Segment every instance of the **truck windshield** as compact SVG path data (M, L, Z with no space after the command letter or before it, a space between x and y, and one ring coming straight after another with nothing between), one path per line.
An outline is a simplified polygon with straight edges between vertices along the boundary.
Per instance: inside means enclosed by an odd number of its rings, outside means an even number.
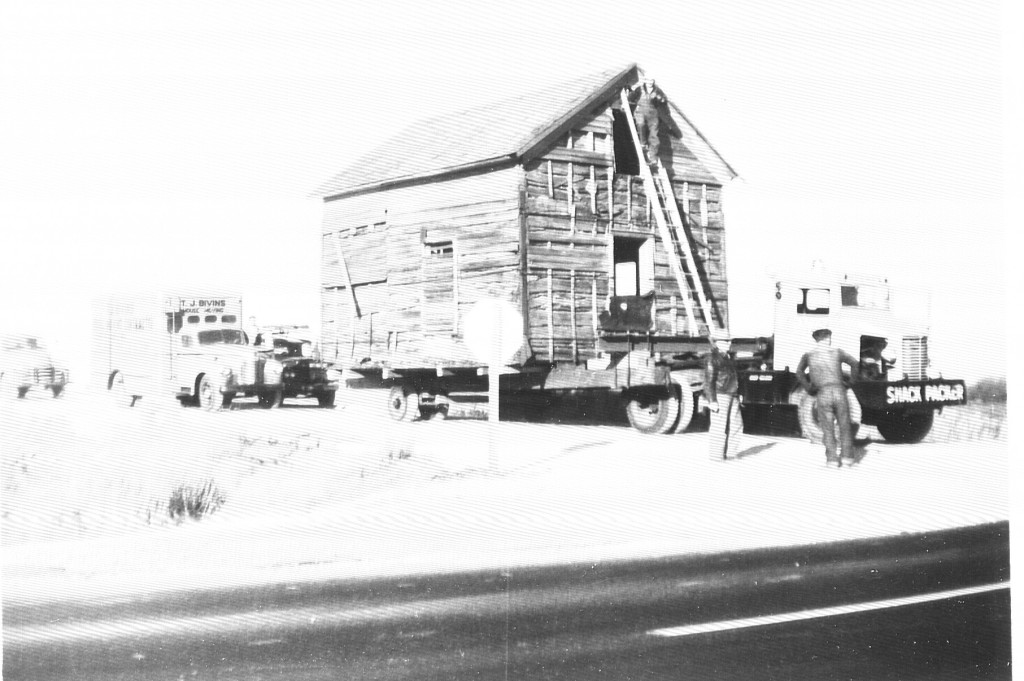
M200 345L216 344L234 344L245 345L245 337L242 331L238 329L217 329L215 330L209 330L199 331L197 336Z

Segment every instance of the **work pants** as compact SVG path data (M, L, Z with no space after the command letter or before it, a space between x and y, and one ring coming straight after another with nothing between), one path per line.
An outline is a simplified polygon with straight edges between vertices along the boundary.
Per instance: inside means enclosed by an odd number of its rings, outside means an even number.
M737 458L740 439L743 427L739 400L736 394L720 394L718 398L719 408L718 412L710 412L709 427L709 457L713 460L727 460Z
M852 460L854 455L850 414L850 410L845 386L838 384L832 384L820 388L817 397L816 409L819 423L823 432L823 440L826 450L827 462L838 461L835 431L835 423L838 422L840 439L841 453L843 458Z
M638 135L641 142L646 145L648 153L648 161L652 163L658 159L660 150L660 144L659 131L660 121L658 113L656 109L647 109L638 107L635 112L635 117Z

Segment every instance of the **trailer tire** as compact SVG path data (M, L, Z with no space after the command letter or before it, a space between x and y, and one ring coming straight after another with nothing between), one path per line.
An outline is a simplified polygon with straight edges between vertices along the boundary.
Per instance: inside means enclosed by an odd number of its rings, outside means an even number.
M667 390L645 390L635 391L626 398L626 413L631 426L642 433L651 434L666 434L676 427L680 417L680 396L674 388Z
M391 418L397 421L412 421L420 418L420 403L418 391L409 388L405 386L397 385L391 388L388 398L388 413Z
M135 401L135 397L130 394L127 388L124 376L120 371L115 371L108 379L108 391L112 404L119 407L124 406L130 407L134 406Z
M816 397L810 395L803 390L799 390L793 395L799 394L797 405L799 425L804 437L813 444L823 444L823 430L818 421L816 409ZM851 425L851 435L855 437L859 429L862 417L860 404L853 391L848 388L847 395L849 406ZM836 433L838 442L838 425L836 425Z
M931 429L934 421L934 411L926 412L905 412L887 415L876 424L878 431L887 442L907 444L920 442L927 436Z

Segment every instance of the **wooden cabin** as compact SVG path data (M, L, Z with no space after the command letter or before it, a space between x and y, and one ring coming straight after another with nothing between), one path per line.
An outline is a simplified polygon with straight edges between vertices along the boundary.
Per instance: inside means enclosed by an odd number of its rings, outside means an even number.
M672 268L673 249L665 244L655 222L656 197L648 197L622 93L638 85L646 75L635 63L484 107L421 121L325 183L317 192L324 200L322 267L322 342L324 359L346 368L403 370L473 367L480 364L463 342L463 318L477 301L492 296L511 302L522 312L524 344L512 365L582 364L601 355L602 317L616 297L652 296L649 336L680 337L707 334L707 322L698 330L688 323L685 306L695 292L682 290ZM720 199L723 186L737 175L664 92L668 103L662 115L662 157L679 213L684 216L685 245L694 256L695 276L714 309L719 327L728 327L725 236Z

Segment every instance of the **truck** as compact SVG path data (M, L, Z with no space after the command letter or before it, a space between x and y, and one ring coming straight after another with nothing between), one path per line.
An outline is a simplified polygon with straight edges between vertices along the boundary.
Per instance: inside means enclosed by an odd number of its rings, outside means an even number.
M341 383L341 372L328 366L321 358L318 346L312 339L313 335L308 326L292 325L262 326L256 336L255 345L267 349L282 365L282 398L315 398L321 407L330 408L335 405L337 391Z
M640 138L634 117L638 87L655 83L634 63L490 105L420 121L326 182L317 192L323 199L321 270L322 349L326 360L366 384L388 387L387 412L397 420L423 419L444 413L454 392L489 390L491 380L508 396L602 390L620 395L630 424L644 433L666 433L688 429L698 409L704 359L712 337L729 333L730 313L723 203L725 186L739 175L663 91L659 153L652 158L650 142ZM893 441L918 441L929 431L935 410L967 401L963 382L929 375L926 333L901 328L884 304L886 291L840 277L822 282L780 279L775 290L776 329L762 337L734 339L732 352L741 364L741 395L749 422L793 423L812 439L820 437L811 399L800 392L793 373L815 327L832 327L836 342L861 357L872 374L850 378L860 419ZM511 351L500 362L488 360L470 346L467 322L479 306L493 303L516 309L518 316L487 342Z
M21 333L5 333L0 338L0 389L6 395L15 395L19 398L25 398L32 388L50 391L55 398L61 396L70 379L69 371L54 362L44 340L39 336Z
M114 401L132 407L145 396L173 396L184 406L197 406L213 412L227 408L236 397L257 397L261 407L270 408L281 405L284 388L282 377L284 366L269 350L252 346L242 323L242 301L240 297L199 295L141 296L110 298L98 302L94 317L94 343L93 368Z

